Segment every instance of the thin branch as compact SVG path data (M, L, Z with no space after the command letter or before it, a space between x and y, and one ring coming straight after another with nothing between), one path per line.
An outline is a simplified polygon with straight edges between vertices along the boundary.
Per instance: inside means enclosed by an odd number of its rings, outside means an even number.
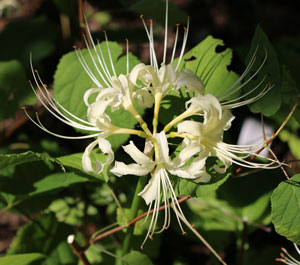
M290 178L282 165L279 161L277 157L269 145L266 145L266 147L272 155L277 163L278 163L279 166L288 180L290 179ZM264 141L266 142L266 137L264 125L264 118L262 113L261 112L261 117L262 129Z
M85 34L85 23L83 11L83 1L85 0L78 0L78 12L79 20L80 32L82 37L82 39ZM84 38L83 41L84 43Z
M73 235L69 235L67 239L68 244L70 245L73 250L74 253L80 260L84 265L91 265L85 255L84 252L75 239L75 235L71 234Z
M83 247L82 251L84 251L88 249L90 245L91 245L100 240L106 237L122 230L127 227L132 225L141 219L147 216L148 212L144 212L144 213L138 216L127 223L128 224L118 226L118 227L112 229L99 235L94 238L91 239L89 243L87 243L85 247ZM189 196L184 196L184 197L178 200L178 202L179 204L185 201L191 197ZM158 211L162 211L163 210L167 207L170 207L171 205L172 204L168 204L167 206L164 205L159 208ZM152 209L149 213L149 215L154 213Z
M252 161L256 156L257 155L269 144L276 138L287 123L292 116L300 100L300 96L299 95L292 109L286 118L277 131L273 134L271 138L270 138L265 142L265 146L264 146L258 150L255 154L251 156L250 161ZM243 167L239 167L235 172L237 174L243 170Z

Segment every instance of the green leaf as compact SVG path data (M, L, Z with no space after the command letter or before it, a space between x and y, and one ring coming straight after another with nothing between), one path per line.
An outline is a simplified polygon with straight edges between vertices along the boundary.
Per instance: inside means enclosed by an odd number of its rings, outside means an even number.
M48 154L44 153L36 153L31 151L27 151L27 152L16 154L8 154L6 155L0 154L0 169L10 166L13 166L26 163L44 160L42 161L56 163L61 166L61 167L64 172L64 168L62 164L56 159L49 156Z
M218 199L215 192L213 192L208 195L204 196L200 198L194 198L193 200L189 200L187 203L190 208L193 212L192 216L187 216L188 220L192 223L197 227L198 227L202 230L209 231L233 231L237 230L237 220L231 217L235 214L234 208L230 207L230 205L225 201Z
M24 66L29 68L29 57L31 52L33 55L33 64L43 59L49 55L54 49L56 33L55 25L51 22L45 17L37 17L37 18L22 20L13 21L7 25L0 35L0 50L2 51L0 55L0 60L9 60L16 59L20 61Z
M0 258L0 265L29 265L34 261L40 260L46 257L45 256L45 255L38 253L30 253L26 254L19 254L7 256Z
M300 36L298 35L286 35L278 40L274 45L281 65L286 65L289 70L291 73L294 79L297 84L297 89L299 93L300 91L300 76L298 70L300 67L300 54L299 50L300 44Z
M236 214L234 210L226 201L219 200L216 198L216 194L217 193L213 192L208 195L204 196L200 198L194 198L186 202L191 211L184 210L185 216L190 223L193 224L200 234L213 246L216 251L220 251L226 248L230 244L233 232L237 233L242 225L242 219L234 218Z
M281 235L286 237L286 238L299 245L300 243L300 183L300 174L295 174L290 180L281 182L278 186L274 191L271 198L272 210L272 221L275 227L276 232Z
M228 48L220 52L217 52L218 48L222 48L224 46L224 42L222 40L213 38L212 36L208 36L208 37L184 55L179 68L179 71L183 69L189 69L195 73L204 82L205 88L205 94L211 94L217 97L222 95L226 90L228 88L238 79L238 75L232 71L228 71L227 66L229 66L231 62L232 54L232 50ZM227 97L226 100L231 99L238 96L239 92ZM178 64L177 63L178 59L174 60L174 65Z
M126 254L123 258L123 260L127 263L125 264L132 265L151 265L153 264L151 260L145 255L140 252L136 251L131 251L130 253Z
M35 96L30 87L23 68L19 62L15 60L4 62L0 62L0 91L1 95L0 102L0 121L14 116L16 111L22 107L23 105L32 104L35 102Z
M284 97L282 97L282 103L279 111L271 118L274 119L277 123L278 128L285 120L294 106L296 102L299 95L295 81L292 76L290 71L283 65L282 67L281 65L281 91L283 95L284 93ZM293 114L293 118L289 120L285 127L290 129L294 131L297 130L298 127L300 123L300 108L299 104L298 104Z
M295 158L300 159L300 151L299 147L300 145L300 141L299 137L295 134L291 133L287 130L282 130L280 134L279 135L280 139L284 142L287 142L291 152L295 157Z
M19 175L21 174L17 172L12 178L8 178L0 177L0 183L1 195L5 197L5 201L8 203L7 208L10 208L20 204L27 200L37 196L43 195L49 193L57 193L62 189L70 186L77 183L82 183L88 181L86 178L83 178L73 173L60 173L52 174L40 179L36 175L36 180L28 178L27 179L25 174ZM22 182L22 186L18 185Z
M254 54L256 49L258 48L258 51L256 55L256 59L252 68L250 72L246 75L245 80L248 80L250 77L261 65L267 52L267 60L261 69L258 73L244 88L245 93L251 90L255 87L266 77L265 81L264 81L254 93L251 93L250 97L252 97L261 91L269 83L273 84L274 86L264 97L250 105L250 110L255 113L263 112L262 113L267 116L270 116L276 113L280 108L282 99L281 95L280 72L279 64L276 53L270 43L267 37L259 25L258 25L255 32L248 55L247 54L246 64L250 64L249 63Z
M42 215L33 221L25 225L19 229L8 251L8 255L23 253L27 253L36 252L41 253L48 256L41 264L46 265L54 265L75 264L76 260L77 260L66 240L68 236L74 232L72 227L62 223L58 223L53 214L46 215Z
M52 161L58 162L59 166L63 167L61 163L57 160L48 156L47 154L42 154L30 152L19 154L1 155L0 180L0 196L2 200L6 202L6 209L22 204L22 208L31 212L36 210L39 211L45 207L52 201L46 198L45 194L50 193L57 192L62 189L71 185L88 181L89 180L73 173L53 173L55 167L49 162ZM42 199L31 201L32 207L27 207L31 205L25 205L23 204L37 196L44 196ZM3 169L6 165L7 167Z
M270 206L270 197L273 190L283 178L281 172L278 168L277 170L265 170L261 172L247 176L234 178L230 178L225 184L220 187L217 191L218 198L222 200L227 202L231 207L235 209L236 215L240 216L241 218L245 218L251 222L260 223L265 214L269 212Z
M87 108L84 103L83 96L87 90L96 86L83 68L74 52L70 52L61 58L61 59L54 77L54 90L55 98L69 111L81 118L86 120L87 114ZM114 112L108 112L109 116L111 117L112 123L120 127L133 128L137 122L133 116L128 112L122 109ZM109 42L112 58L117 74L126 73L126 56L120 57L122 50L120 46L113 42ZM117 135L109 137L109 141L111 142L113 149L116 149L129 139L129 135ZM82 53L88 65L96 75L97 78L101 81L90 56L87 49L83 49ZM108 66L109 71L111 71L110 63L106 45L106 43L101 43L100 45L103 52L106 63ZM129 55L130 69L135 65L139 63L138 59L134 55Z

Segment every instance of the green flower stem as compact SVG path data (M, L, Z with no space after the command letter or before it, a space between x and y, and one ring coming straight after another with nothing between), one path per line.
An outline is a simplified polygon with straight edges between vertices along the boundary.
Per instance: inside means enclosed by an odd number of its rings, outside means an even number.
M158 119L160 104L162 99L162 95L161 93L157 93L155 96L155 105L154 109L153 126L153 135L155 136L156 132L157 134Z
M136 135L143 138L146 138L147 136L145 132L139 130L124 128L116 128L110 135L127 134Z
M166 132L170 130L175 124L188 117L193 115L195 113L193 113L188 110L187 110L175 118L165 126L163 130Z
M179 134L181 133L171 132L168 134L167 133L167 138L173 138L177 137L184 138L196 139L199 137L195 136L191 135L192 134L184 133Z
M144 187L146 183L147 179L148 178L144 176L140 176L136 188L135 193L131 206L131 210L128 217L128 220L131 220L137 216L137 214L140 204L142 200L142 197L138 196L138 193L140 193ZM127 230L124 242L123 241L122 256L123 256L129 252L131 247L131 241L134 229L134 226L129 226L127 229Z
M142 128L146 134L149 138L152 138L152 134L148 128L147 124L138 113L134 107L133 105L130 105L127 109L140 124Z

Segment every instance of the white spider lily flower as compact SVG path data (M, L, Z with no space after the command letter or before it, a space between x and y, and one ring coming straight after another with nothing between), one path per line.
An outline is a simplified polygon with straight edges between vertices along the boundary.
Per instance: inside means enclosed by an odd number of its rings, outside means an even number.
M282 252L280 254L281 258L276 258L276 262L277 261L290 265L300 265L300 261L296 259L291 255L288 252L285 248L281 248ZM298 246L295 243L293 244L298 254L300 255L300 250Z
M148 93L145 89L135 90L134 84L130 81L129 74L129 46L127 38L126 41L126 74L117 75L113 61L106 32L104 32L107 51L109 59L109 63L108 65L105 59L99 41L95 44L92 39L91 32L87 26L87 37L84 38L88 53L93 65L93 70L89 65L80 49L74 46L76 55L77 55L79 61L84 69L96 86L86 91L84 95L84 101L88 109L88 114L94 122L107 111L106 110L109 106L111 111L115 111L122 108L130 112L135 119L139 122L141 126L148 136L152 135L147 126L147 125L134 107L134 102L136 98L138 101L138 105L142 108L151 107L153 99L149 97ZM92 103L88 102L92 94L97 94L95 99Z
M85 171L90 172L100 173L105 165L111 164L114 159L114 155L110 143L105 138L108 136L118 134L136 134L144 138L144 132L132 129L120 128L111 124L109 116L104 112L106 104L113 99L108 99L107 102L96 101L92 104L87 103L87 98L83 98L88 107L87 117L88 121L81 119L63 107L51 94L48 90L46 85L42 81L38 73L38 71L33 69L32 61L30 57L30 64L34 80L38 89L37 92L30 81L31 87L37 98L41 103L52 115L65 124L77 129L94 133L80 136L71 136L58 134L47 129L40 120L37 113L35 120L29 115L25 107L23 109L30 120L41 129L54 136L65 139L85 139L98 137L97 139L87 146L82 157L82 166ZM96 161L96 167L93 169L90 157L92 151L97 145L103 153L108 155L105 162ZM87 92L92 93L92 90Z
M104 57L102 49L98 40L95 44L92 39L91 33L88 27L86 27L87 31L87 37L84 38L88 53L92 62L93 68L90 67L81 50L74 46L76 54L80 63L88 75L94 83L96 87L86 91L84 95L84 101L88 108L88 112L93 104L98 105L98 114L102 115L108 106L112 112L122 108L128 111L137 119L144 130L149 135L151 135L150 130L142 126L147 126L134 107L134 102L137 98L140 108L152 107L152 102L144 89L140 91L134 91L134 85L129 78L129 46L127 38L126 41L126 74L117 75L114 65L106 32L104 31L106 47L109 59L109 63L107 63ZM89 101L91 94L97 94L96 99L91 104Z
M205 159L203 164L202 159L196 159L188 166L185 165L192 155L198 152L187 147L180 152L177 157L170 161L169 153L169 149L166 135L164 131L156 134L155 141L155 161L154 161L136 147L131 140L129 145L123 146L124 151L137 163L127 165L122 162L115 161L115 165L110 171L117 176L130 175L144 176L150 173L151 177L150 181L138 195L142 197L149 206L148 214L153 209L153 213L148 231L148 232L142 245L143 246L149 236L151 238L155 232L159 210L161 199L165 206L165 215L163 227L159 232L161 232L169 227L170 223L170 211L168 205L170 199L182 232L183 230L177 212L184 216L176 197L175 193L168 175L170 173L181 178L196 179L200 182L206 182L210 180L210 177L203 168L205 168Z
M198 148L199 155L205 159L210 156L216 156L223 162L224 166L221 168L216 165L214 167L217 172L221 173L225 173L226 169L233 163L248 168L275 168L279 165L273 166L275 162L272 159L270 163L265 164L257 163L245 160L251 155L254 155L256 150L265 143L262 141L253 145L237 145L227 144L223 142L223 133L230 128L234 117L227 109L223 109L217 98L212 95L208 94L197 98L193 98L193 104L197 105L202 111L202 114L198 113L200 115L203 115L203 122L200 122L188 120L182 122L178 124L177 131L174 135L181 135L185 138L183 141L188 148ZM203 157L202 152L206 153L207 157Z

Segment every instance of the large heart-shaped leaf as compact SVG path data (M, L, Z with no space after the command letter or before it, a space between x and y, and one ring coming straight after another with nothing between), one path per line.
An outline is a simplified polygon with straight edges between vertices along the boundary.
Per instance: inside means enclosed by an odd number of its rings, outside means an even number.
M275 227L276 232L299 245L300 243L300 180L300 174L298 174L293 176L290 180L282 182L279 185L274 191L271 198L272 208L272 221Z

